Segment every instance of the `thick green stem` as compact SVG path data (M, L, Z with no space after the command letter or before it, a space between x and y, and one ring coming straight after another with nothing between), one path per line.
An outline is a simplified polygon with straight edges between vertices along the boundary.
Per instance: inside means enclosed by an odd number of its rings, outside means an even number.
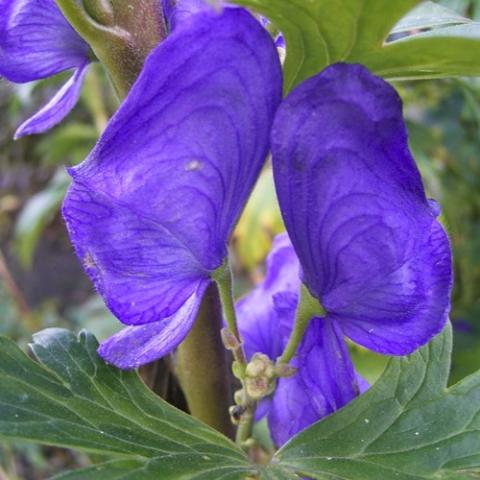
M204 296L201 307L194 325L186 339L180 346L177 353L177 368L180 381L192 415L210 425L230 438L234 438L234 430L228 411L232 401L230 385L230 374L227 361L226 351L223 346L220 334L222 326L221 308L217 289L215 284L211 284Z
M126 96L141 70L145 59L149 53L166 35L165 25L161 15L160 0L136 0L108 2L101 0L85 0L85 4L79 0L56 0L57 4L71 24L77 31L90 45L94 53L107 70L118 95L122 100Z
M316 298L311 295L306 286L302 284L300 299L297 310L293 329L286 347L284 351L277 361L278 364L288 364L293 359L302 340L310 321L314 317L321 317L325 315L325 310Z

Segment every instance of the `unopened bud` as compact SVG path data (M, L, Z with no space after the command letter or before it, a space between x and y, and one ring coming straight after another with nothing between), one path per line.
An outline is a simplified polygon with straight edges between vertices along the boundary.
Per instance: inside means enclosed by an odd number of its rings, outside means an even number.
M255 400L259 400L273 392L275 388L275 380L265 378L267 377L261 376L252 378L248 377L246 378L245 383L247 393L251 398Z
M221 331L221 335L222 341L224 346L227 350L234 351L239 349L241 345L240 343L234 334L227 328L223 328Z
M268 378L273 378L275 375L275 368L273 362L264 354L257 353L253 355L252 360L248 364L245 372L248 377L253 377L264 376Z
M232 369L233 375L237 378L241 380L244 379L245 375L245 366L239 362L235 360L232 364Z
M236 406L232 406L229 408L229 412L231 419L232 423L236 425L240 422L242 416L245 411L245 407L244 407L240 405L234 405Z
M245 383L247 394L252 398L256 400L260 399L272 393L275 387L275 380L276 376L275 371L275 367L272 361L265 354L256 353L245 369Z
M234 400L237 405L242 405L245 401L245 397L243 389L241 389L234 392Z
M276 376L283 378L287 378L292 376L296 374L297 372L297 368L291 365L284 363L280 363L275 365L275 372Z

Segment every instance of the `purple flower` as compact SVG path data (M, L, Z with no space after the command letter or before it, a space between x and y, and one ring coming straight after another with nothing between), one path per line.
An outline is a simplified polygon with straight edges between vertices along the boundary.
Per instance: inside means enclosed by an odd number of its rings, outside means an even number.
M266 415L273 440L278 447L300 431L345 405L368 387L365 381L356 374L345 343L341 329L337 323L329 319L315 318L310 323L297 355L291 363L298 369L296 374L288 378L280 378L276 389L272 395L261 401L256 418ZM301 283L300 278L300 264L287 235L283 234L275 238L272 250L267 259L267 270L265 280L247 296L237 303L237 311L239 326L248 359L255 353L264 353L272 359L279 357L286 345L292 329L298 302Z
M178 345L191 328L204 293L214 271L221 266L227 254L227 241L269 151L269 136L274 115L281 98L281 70L277 52L268 34L248 12L242 9L225 9L221 15L211 12L195 14L184 28L175 30L149 57L136 83L88 158L71 172L73 182L64 203L63 212L73 244L87 271L112 312L128 327L102 344L99 352L105 360L122 368L133 368L160 358Z
M292 363L299 369L293 377L279 379L277 390L260 404L260 414L267 413L272 436L277 445L281 445L297 432L346 404L367 386L355 372L344 341L344 335L370 349L383 354L402 355L409 354L427 342L443 328L448 318L452 280L451 254L448 238L436 218L439 212L438 204L426 199L419 172L409 151L400 100L394 89L359 65L336 64L302 84L284 100L277 113L272 133L273 166L278 197L287 229L300 264L284 236L277 240L268 261L268 272L264 283L238 304L239 323L249 357L257 351L276 359L283 351L293 324L301 286L300 277L310 294L320 302L326 313L313 316Z
M425 344L443 328L448 317L452 279L451 256L448 238L436 218L440 210L435 203L426 199L419 172L409 151L400 100L394 89L359 65L336 64L302 84L283 101L276 115L272 135L272 148L275 182L284 220L298 259L285 236L278 238L269 257L266 281L238 304L239 325L249 357L258 351L276 359L284 350L294 322L302 280L311 295L319 301L326 312L313 315L292 364L298 369L294 376L280 379L274 393L260 404L260 414L266 414L274 442L279 446L299 431L346 404L367 387L365 382L356 374L343 335L376 352L394 355L405 355Z
M43 132L57 124L69 113L78 100L82 83L90 60L90 48L74 30L66 20L58 8L54 0L0 0L0 75L15 83L22 83L49 77L66 70L73 70L71 78L43 108L20 126L16 132L15 139L26 135Z
M172 31L180 24L184 24L195 15L199 13L203 13L212 12L213 8L212 4L205 0L162 0L162 4L163 14L169 30Z
M359 65L336 64L300 85L282 104L277 113L272 134L272 148L275 182L285 224L303 270L303 281L312 295L318 299L327 313L325 321L329 322L355 342L382 354L401 355L409 354L426 343L442 330L448 318L452 280L451 252L447 236L436 218L439 209L435 203L426 199L420 175L408 148L406 128L403 121L401 100L391 86Z

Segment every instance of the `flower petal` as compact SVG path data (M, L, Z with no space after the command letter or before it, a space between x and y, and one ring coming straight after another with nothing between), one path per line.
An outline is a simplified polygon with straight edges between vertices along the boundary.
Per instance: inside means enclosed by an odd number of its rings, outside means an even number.
M402 117L401 100L391 86L359 65L335 64L301 85L284 101L277 114L272 136L272 146L275 180L280 203L286 226L304 271L304 280L313 294L319 299L331 318L340 321L346 334L363 345L381 353L408 354L425 343L442 329L445 324L450 304L451 276L451 256L448 240L435 218L435 213L426 198L418 169L408 149L407 134Z
M178 26L184 24L191 19L193 15L200 13L208 13L216 14L214 7L206 0L162 0L162 6L165 19L170 31L172 31Z
M148 323L173 315L198 288L208 276L183 243L168 229L149 215L148 210L139 208L114 198L100 191L95 191L74 173L74 185L70 189L63 205L63 214L78 257L82 260L83 266L110 309L123 323L137 325Z
M340 320L345 334L358 343L376 352L394 355L405 355L418 348L442 329L448 319L449 307L449 289L452 281L451 264L451 253L447 235L439 223L434 220L422 241L417 243L417 252L399 269L380 281L370 283L371 287L353 307L347 308L340 314L332 314L331 317Z
M274 240L271 251L267 258L267 269L264 281L245 297L237 302L236 308L239 329L244 342L247 358L251 358L254 353L263 353L274 359L280 356L292 326L298 301L298 294L300 286L299 269L299 263L287 234L280 234Z
M85 75L90 63L86 63L84 66L76 70L71 78L67 82L45 106L38 112L22 124L17 130L14 138L17 139L27 135L42 133L46 131L61 122L73 108L78 100Z
M202 282L197 289L174 315L159 321L144 325L127 327L115 335L100 344L98 352L103 359L119 368L126 369L137 368L141 365L157 360L174 349L186 337L194 322L208 282Z
M72 240L81 259L93 259L96 268L87 270L109 306L123 323L143 324L173 315L213 270L220 266L226 254L226 242L252 188L269 148L269 133L274 114L281 97L281 71L276 50L269 36L249 13L242 9L226 10L221 16L197 14L187 28L176 31L149 56L142 73L87 160L72 170L73 183L67 195L63 210Z
M295 434L347 404L360 393L360 386L346 345L340 327L335 322L321 318L313 318L308 328L293 364L298 368L297 374L289 378L280 379L273 397L268 419L272 438L279 447Z
M48 77L65 70L82 67L89 58L89 46L76 32L66 20L58 8L54 0L0 0L0 75L13 82L21 83Z

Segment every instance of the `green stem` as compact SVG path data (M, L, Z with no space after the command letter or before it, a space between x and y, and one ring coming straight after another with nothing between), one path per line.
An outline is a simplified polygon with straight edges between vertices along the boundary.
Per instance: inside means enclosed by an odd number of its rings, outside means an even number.
M247 364L246 356L244 352L242 339L239 332L234 303L233 292L233 281L231 269L227 261L213 273L212 278L216 282L220 296L225 321L228 327L229 333L235 337L236 345L230 347L237 365L241 371L245 371ZM254 423L255 413L257 402L248 395L245 379L245 374L241 374L240 379L243 390L243 399L242 406L244 410L240 418L236 435L236 443L243 447L245 443L251 436Z
M230 387L230 374L227 361L226 352L223 346L220 334L222 324L221 309L216 286L212 283L205 294L195 324L187 337L178 349L176 358L178 374L191 414L231 438L234 438L234 429L228 412L232 397Z
M233 293L233 280L230 265L226 262L214 272L212 276L217 285L223 310L224 318L230 332L235 336L238 341L240 341L240 335L238 329L234 304Z
M158 44L166 35L164 23L160 13L159 0L134 0L108 3L102 0L88 0L88 10L83 3L76 0L56 0L58 6L72 26L90 45L96 56L107 70L117 93L121 99L125 98L141 70L146 57L154 46ZM140 22L145 22L141 29ZM107 5L113 9L108 9ZM101 21L107 24L99 23Z
M245 412L242 415L239 422L236 434L235 440L237 444L242 447L249 438L251 438L254 424L255 413L256 407L256 402L252 402L251 405L247 405Z
M110 26L114 24L114 12L110 0L83 0L83 5L85 9L92 18L97 22L103 25Z
M325 310L316 298L312 296L307 287L303 284L302 284L299 303L296 314L295 323L286 347L282 355L278 358L277 363L282 364L287 364L292 360L296 353L311 319L314 317L321 317L325 315Z

